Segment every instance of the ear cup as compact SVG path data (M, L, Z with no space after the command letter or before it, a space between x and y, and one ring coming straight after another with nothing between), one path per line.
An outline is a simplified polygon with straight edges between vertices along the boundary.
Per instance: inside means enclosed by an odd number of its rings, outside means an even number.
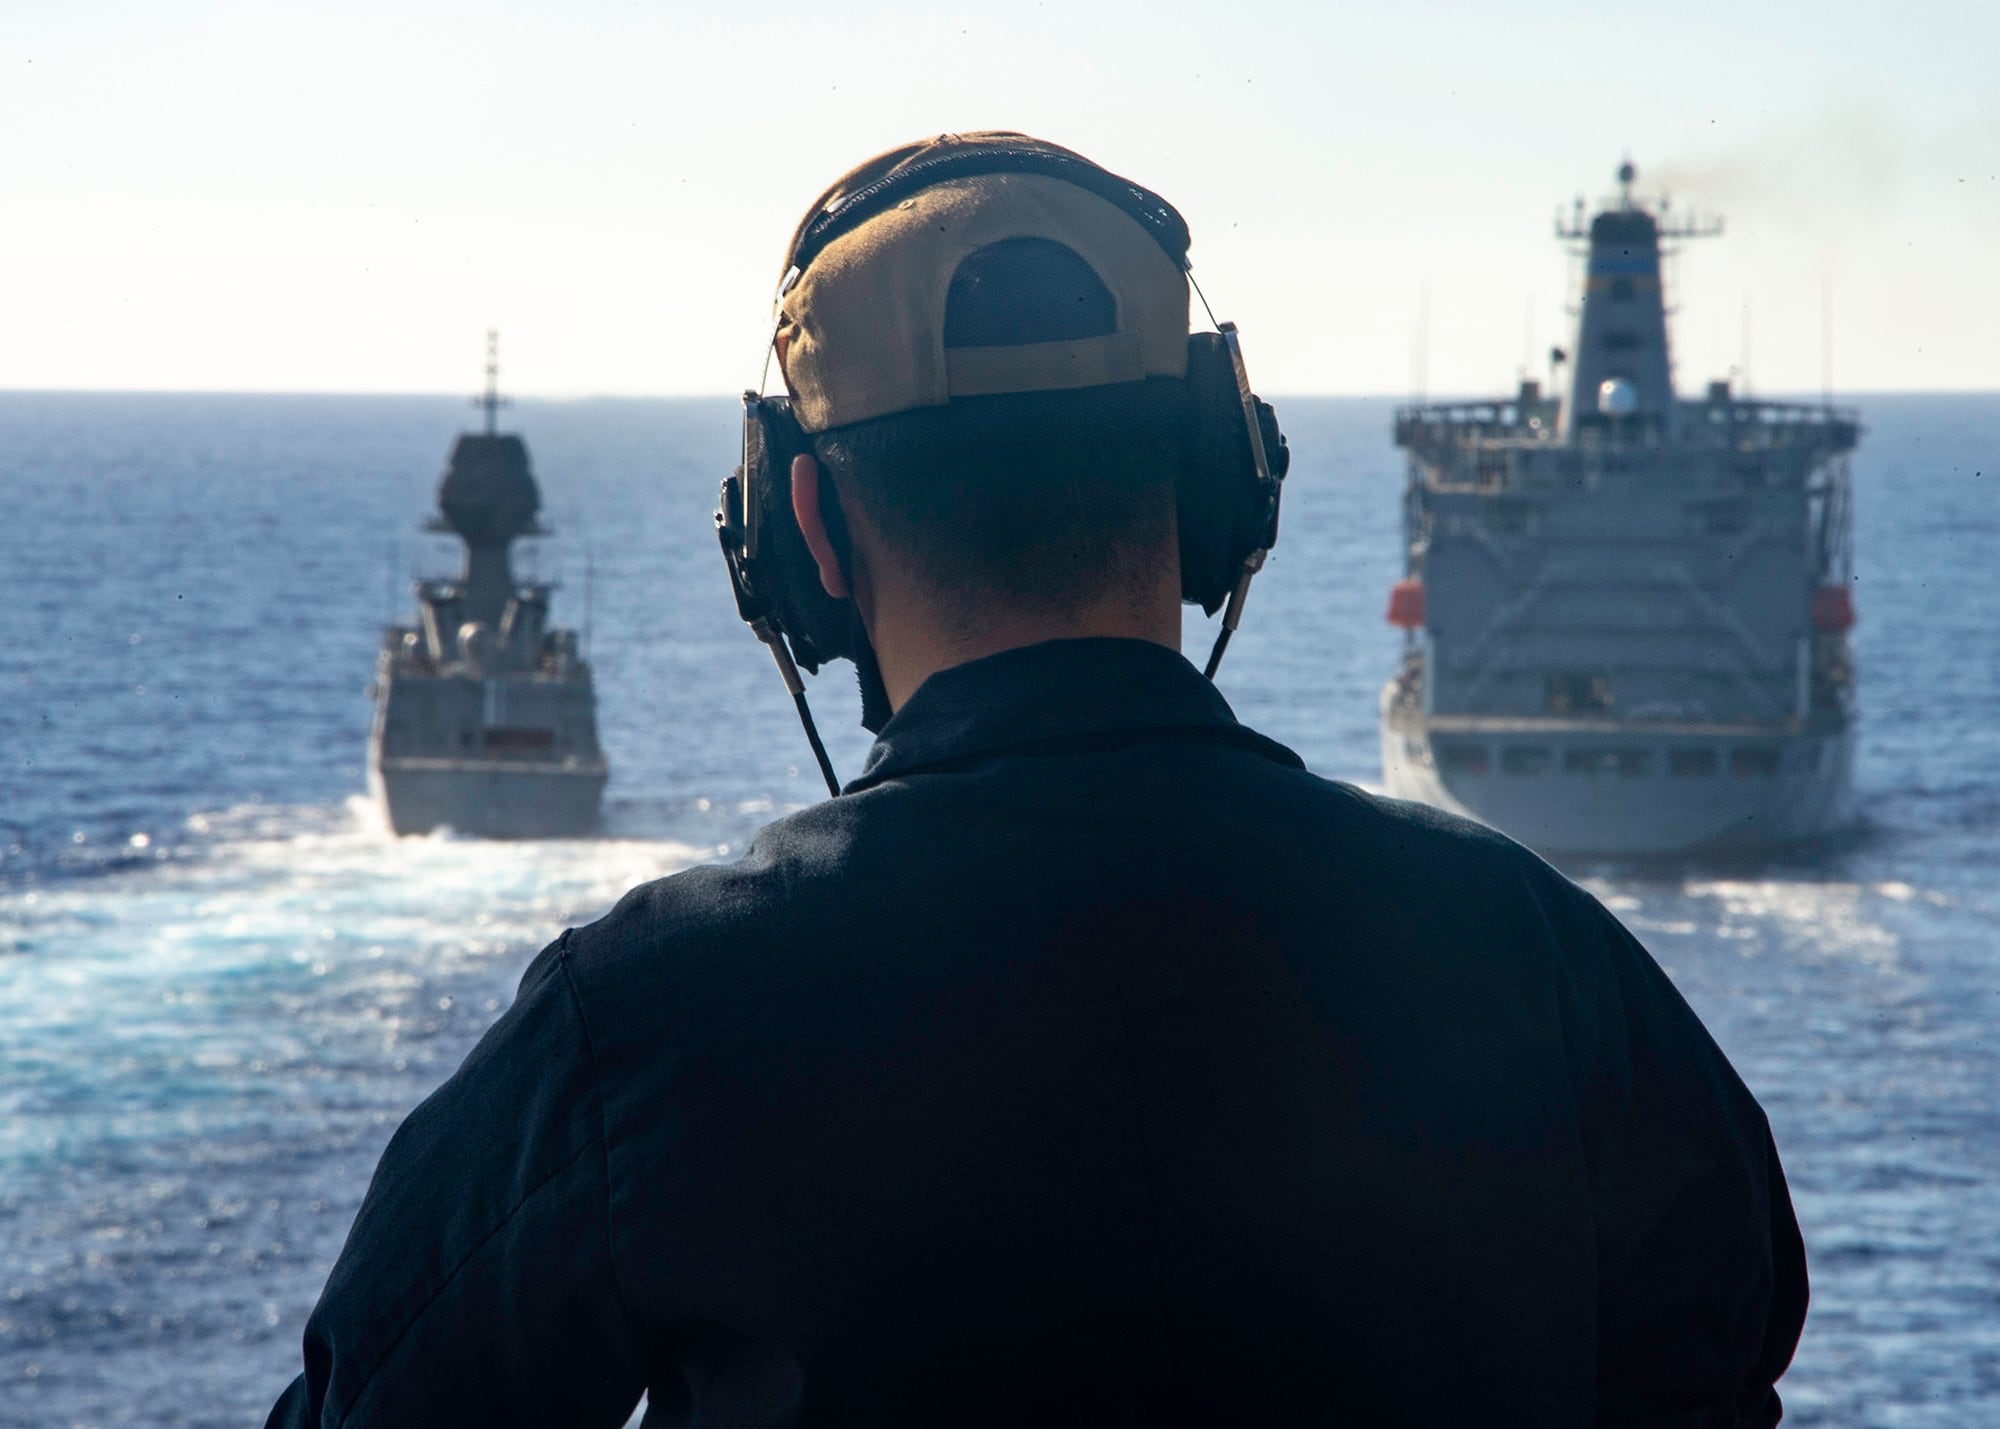
M1232 359L1220 333L1204 332L1189 335L1186 392L1185 460L1179 480L1178 505L1183 599L1212 616L1229 597L1252 553L1268 548L1275 539L1278 487L1290 459L1270 408L1260 401L1257 405L1270 477L1258 473Z
M757 523L757 553L749 575L791 644L795 661L810 674L834 658L854 658L852 602L828 596L793 510L791 480L793 458L813 454L810 439L799 427L785 398L764 398L757 404L758 421L746 429L744 480L751 484ZM838 547L845 549L846 535L837 504L823 508Z
M1279 487L1290 457L1269 404L1255 402L1270 476L1257 471L1231 356L1220 334L1191 334L1185 386L1183 464L1176 483L1182 598L1213 615L1229 597L1250 557L1275 542ZM793 510L790 480L793 458L814 452L809 438L799 427L785 398L763 398L755 403L756 419L746 424L742 475L756 520L756 555L740 564L747 590L738 594L767 609L787 638L797 664L811 674L835 658L857 659L856 622L851 601L828 596ZM837 549L846 550L847 538L838 501L821 502Z

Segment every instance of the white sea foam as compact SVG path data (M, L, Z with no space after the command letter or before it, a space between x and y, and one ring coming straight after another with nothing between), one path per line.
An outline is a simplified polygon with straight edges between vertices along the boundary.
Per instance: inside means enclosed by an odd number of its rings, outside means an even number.
M327 1060L326 1047L379 1048L393 1067L411 1031L433 1032L459 992L482 1025L503 1008L521 963L568 925L596 918L632 886L701 861L709 851L673 841L587 840L513 842L391 837L363 800L342 811L245 806L204 816L212 843L190 854L71 883L0 893L0 955L0 1057L11 1069L14 1111L0 1130L0 1156L58 1151L67 1144L159 1135L184 1108L217 1096L255 1099L258 1077ZM183 1084L179 1108L160 1080Z
M323 811L247 806L189 820L216 840L195 855L67 884L0 893L0 937L31 956L0 961L0 981L81 982L96 976L210 974L279 957L299 957L321 943L491 945L550 936L566 923L598 915L629 887L709 858L713 851L678 842L625 839L498 842L447 837L391 838L367 800L353 799L341 818Z

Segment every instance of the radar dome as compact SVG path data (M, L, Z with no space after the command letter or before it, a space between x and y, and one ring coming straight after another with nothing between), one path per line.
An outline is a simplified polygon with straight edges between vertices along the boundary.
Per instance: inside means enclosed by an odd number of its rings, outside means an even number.
M1598 411L1606 415L1621 416L1633 414L1638 410L1639 402L1638 388L1631 380L1623 377L1613 377L1603 381L1598 388Z

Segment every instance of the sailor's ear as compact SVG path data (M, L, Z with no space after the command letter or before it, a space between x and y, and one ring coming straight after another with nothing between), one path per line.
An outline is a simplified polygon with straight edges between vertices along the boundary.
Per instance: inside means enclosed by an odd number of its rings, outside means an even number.
M790 473L791 496L795 518L816 565L824 589L836 600L851 596L851 588L842 562L830 535L821 504L822 483L819 465L812 455L802 453L794 457Z

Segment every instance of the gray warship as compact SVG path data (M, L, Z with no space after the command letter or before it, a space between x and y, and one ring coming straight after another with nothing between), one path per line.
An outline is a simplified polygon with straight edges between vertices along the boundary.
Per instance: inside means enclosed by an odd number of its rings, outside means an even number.
M574 632L548 623L554 583L515 580L509 550L516 538L552 534L538 522L540 496L521 437L499 432L496 340L489 334L484 431L460 434L437 492L437 513L425 529L459 535L465 545L465 565L457 578L417 580L417 624L389 627L379 656L368 764L371 791L397 835L440 829L487 837L534 838L584 835L596 830L608 769L597 738L593 681Z
M1618 194L1587 219L1581 199L1556 225L1583 270L1573 353L1551 352L1551 388L1564 360L1571 370L1567 403L1524 377L1512 399L1408 405L1395 413L1394 441L1406 453L1405 576L1392 587L1387 618L1406 632L1403 662L1381 697L1382 755L1387 792L1472 816L1552 855L1645 856L1794 843L1825 835L1852 819L1854 741L1849 455L1862 430L1854 411L1818 404L1752 400L1717 380L1696 400L1675 396L1661 268L1663 244L1717 235L1721 225L1634 198L1630 163L1623 165Z

